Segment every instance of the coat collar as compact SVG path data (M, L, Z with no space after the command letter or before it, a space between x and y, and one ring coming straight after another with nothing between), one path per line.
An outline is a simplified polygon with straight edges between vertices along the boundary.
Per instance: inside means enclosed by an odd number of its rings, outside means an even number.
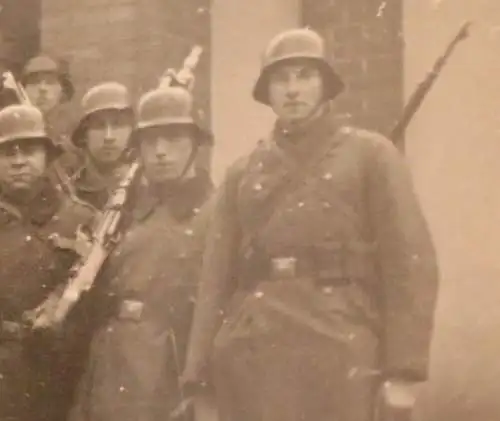
M85 164L76 173L73 178L74 182L79 190L91 193L115 188L117 183L124 174L125 165L120 164L115 169L115 170L108 174L101 173L97 167L92 162L89 158L85 158Z
M175 182L162 186L161 191L150 185L144 186L139 193L137 201L133 211L133 219L137 221L143 221L146 219L158 209L165 208L176 220L181 221L190 218L195 215L210 193L211 189L211 184L207 182L206 177L197 177L181 182Z
M299 159L302 159L314 152L317 148L321 148L322 144L330 139L332 135L336 133L340 126L331 108L327 106L322 114L307 124L293 131L289 131L283 128L279 122L276 122L271 135L274 142L280 149Z
M42 185L38 193L32 200L25 204L21 205L16 204L6 196L0 193L0 208L2 211L19 220L26 221L36 226L43 226L52 219L59 209L61 204L61 196L55 187L51 184L49 180L43 180Z

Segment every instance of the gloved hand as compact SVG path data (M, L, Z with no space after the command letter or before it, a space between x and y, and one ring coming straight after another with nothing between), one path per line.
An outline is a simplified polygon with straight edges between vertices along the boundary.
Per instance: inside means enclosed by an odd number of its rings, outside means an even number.
M375 411L375 421L411 421L413 411L419 391L422 386L423 382L416 382L400 379L391 379L384 382L381 386L377 400Z

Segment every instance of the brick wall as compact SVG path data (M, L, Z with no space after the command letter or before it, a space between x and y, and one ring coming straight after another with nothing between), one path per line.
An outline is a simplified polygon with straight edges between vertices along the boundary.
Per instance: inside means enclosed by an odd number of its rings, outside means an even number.
M16 73L20 71L24 62L38 50L40 41L40 33L39 29L40 20L41 0L0 0L0 59L2 65Z
M169 67L178 68L195 44L202 46L204 51L196 72L196 82L194 95L196 113L205 126L210 127L210 27L209 0L42 0L41 39L41 50L68 57L71 67L71 73L76 89L75 100L63 114L72 122L78 118L78 103L87 89L98 83L111 80L123 83L130 88L135 100L141 94L157 86L160 75ZM197 161L197 167L210 172L212 148L203 148Z
M400 114L403 104L403 69L402 0L303 0L303 23L317 30L326 37L330 57L347 84L347 90L338 98L337 105L341 113L346 113L351 123L388 134Z
M86 90L93 85L103 81L114 80L127 84L135 97L149 89L156 87L159 77L167 67L179 67L194 44L200 44L204 49L204 54L197 70L196 99L196 106L209 122L209 93L210 21L207 4L209 0L192 0L186 1L166 0L42 0L41 40L42 49L57 54L66 56L70 59L72 76L76 87L78 101Z

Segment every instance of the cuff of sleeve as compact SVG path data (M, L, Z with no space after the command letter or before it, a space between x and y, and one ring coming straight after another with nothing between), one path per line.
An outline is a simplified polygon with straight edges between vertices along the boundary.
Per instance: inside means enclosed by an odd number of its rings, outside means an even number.
M427 371L420 370L406 369L389 369L384 371L383 376L383 381L397 380L406 382L417 383L424 382L428 380L428 375Z

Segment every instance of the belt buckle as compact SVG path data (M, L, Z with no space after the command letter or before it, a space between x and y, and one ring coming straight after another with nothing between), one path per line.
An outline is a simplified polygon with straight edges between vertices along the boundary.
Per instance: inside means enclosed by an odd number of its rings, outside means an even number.
M273 279L290 279L296 277L297 267L297 259L294 257L277 257L271 259L271 275Z
M119 319L138 321L141 319L142 314L144 306L143 302L136 300L127 299L122 301L119 312Z

